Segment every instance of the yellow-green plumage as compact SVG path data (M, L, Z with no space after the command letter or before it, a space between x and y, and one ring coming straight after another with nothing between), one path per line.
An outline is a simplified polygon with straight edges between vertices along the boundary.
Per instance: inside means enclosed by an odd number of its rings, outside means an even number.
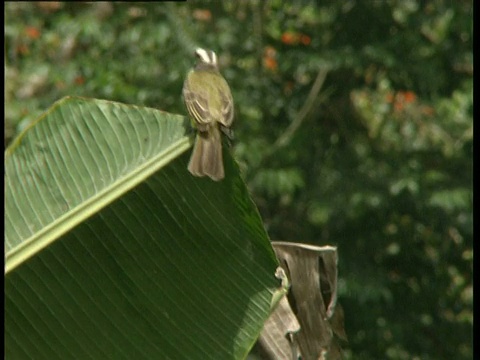
M183 86L183 95L187 109L195 123L198 133L188 167L189 171L195 176L208 176L216 181L223 179L224 175L221 136L219 125L229 128L233 121L233 99L228 84L219 72L217 67L215 54L198 48L196 53L200 60L196 67L188 73Z

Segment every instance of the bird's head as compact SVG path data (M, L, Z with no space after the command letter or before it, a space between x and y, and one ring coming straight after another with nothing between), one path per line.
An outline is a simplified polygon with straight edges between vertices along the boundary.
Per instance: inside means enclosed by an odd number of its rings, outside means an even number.
M218 70L217 56L215 52L211 50L201 49L203 48L197 48L195 51L195 56L197 57L198 61L196 67L198 69L214 69Z

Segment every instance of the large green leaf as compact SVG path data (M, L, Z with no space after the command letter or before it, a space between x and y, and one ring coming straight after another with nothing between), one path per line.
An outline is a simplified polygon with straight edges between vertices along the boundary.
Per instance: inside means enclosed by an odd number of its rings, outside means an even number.
M224 151L226 178L220 182L192 177L186 170L191 137L186 134L187 122L185 118L152 109L135 107L105 101L67 98L58 102L7 150L5 159L6 211L5 339L7 359L123 358L128 359L233 359L244 358L256 339L269 312L273 293L279 284L274 275L277 262L257 210L250 198L237 166L228 151Z

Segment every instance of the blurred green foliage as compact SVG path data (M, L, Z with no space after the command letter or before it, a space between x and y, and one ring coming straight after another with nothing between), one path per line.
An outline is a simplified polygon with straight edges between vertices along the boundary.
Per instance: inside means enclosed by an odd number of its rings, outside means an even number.
M221 2L191 1L184 3L6 3L5 14L5 143L58 99L67 95L94 97L158 108L170 112L186 114L180 94L184 76L193 63L192 48L200 46L216 50L236 103L234 151L272 239L339 246L340 300L344 307L349 344L345 344L347 359L468 359L472 357L473 291L473 53L473 13L471 1L337 1L333 2L234 0Z

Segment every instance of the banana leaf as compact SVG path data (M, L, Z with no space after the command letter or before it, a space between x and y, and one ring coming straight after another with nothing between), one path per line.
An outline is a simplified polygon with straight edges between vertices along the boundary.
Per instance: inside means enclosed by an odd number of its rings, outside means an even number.
M278 263L258 213L228 149L224 147L225 179L219 182L190 176L187 165L193 134L185 117L156 110L107 101L68 97L59 101L19 136L5 152L5 359L242 359L247 356L273 306L272 298L280 285L274 274Z

